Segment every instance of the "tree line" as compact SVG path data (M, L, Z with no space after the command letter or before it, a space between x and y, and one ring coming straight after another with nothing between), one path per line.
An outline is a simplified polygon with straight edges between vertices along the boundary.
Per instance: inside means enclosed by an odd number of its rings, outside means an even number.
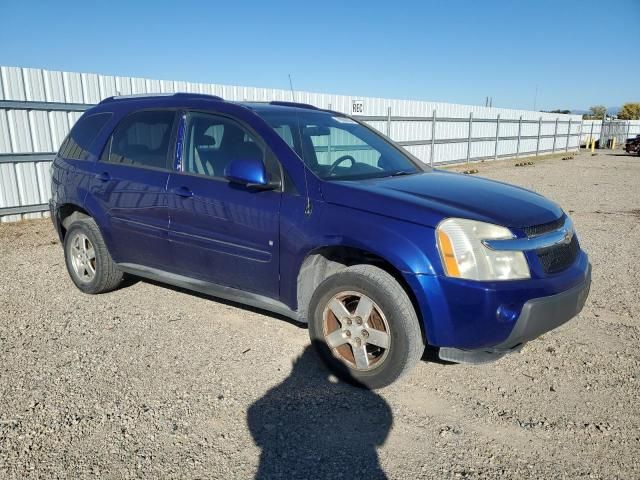
M618 119L625 120L640 120L640 103L632 102L628 102L623 105L616 116ZM607 108L603 105L590 106L590 112L583 114L583 119L590 119L601 120L607 116ZM557 109L546 112L548 113L569 114L572 112L566 109Z

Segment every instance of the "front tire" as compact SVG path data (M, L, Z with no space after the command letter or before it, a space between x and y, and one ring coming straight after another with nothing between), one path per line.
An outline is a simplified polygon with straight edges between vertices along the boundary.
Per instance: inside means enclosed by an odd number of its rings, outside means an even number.
M92 218L86 218L72 223L67 230L64 241L65 262L70 276L75 285L83 292L89 294L96 294L103 293L116 289L123 277L123 273L117 268L110 255L97 225Z
M343 380L361 386L373 389L385 387L413 368L423 354L425 345L415 310L406 292L390 274L379 268L371 265L357 265L344 269L324 280L317 288L312 297L309 308L309 335L321 358L336 375Z

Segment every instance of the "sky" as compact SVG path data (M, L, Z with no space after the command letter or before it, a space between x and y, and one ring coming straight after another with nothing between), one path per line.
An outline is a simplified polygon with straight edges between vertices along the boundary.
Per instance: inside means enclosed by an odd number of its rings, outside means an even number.
M617 106L630 101L640 101L640 0L525 0L321 1L197 1L193 0L167 1L66 1L0 0L0 65L263 87L288 88L290 73L296 90L363 96L385 97L484 105L486 96L493 97L493 107L530 109L587 109L593 105Z

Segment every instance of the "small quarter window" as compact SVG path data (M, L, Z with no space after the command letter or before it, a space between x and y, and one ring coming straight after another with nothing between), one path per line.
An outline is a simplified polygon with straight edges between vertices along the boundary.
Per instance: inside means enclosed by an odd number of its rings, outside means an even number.
M293 149L295 148L293 134L289 125L277 125L273 127L276 132L287 144L287 145Z
M100 131L111 117L112 113L100 113L81 118L74 126L60 148L59 152L59 156L67 159L78 160L87 160L90 154L89 149L95 139Z

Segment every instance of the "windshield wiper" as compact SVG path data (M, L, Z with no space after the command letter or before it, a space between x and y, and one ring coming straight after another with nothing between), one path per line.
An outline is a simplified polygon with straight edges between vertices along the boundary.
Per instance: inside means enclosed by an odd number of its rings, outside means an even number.
M393 177L406 175L410 175L418 172L412 172L401 170L393 172L386 176Z

